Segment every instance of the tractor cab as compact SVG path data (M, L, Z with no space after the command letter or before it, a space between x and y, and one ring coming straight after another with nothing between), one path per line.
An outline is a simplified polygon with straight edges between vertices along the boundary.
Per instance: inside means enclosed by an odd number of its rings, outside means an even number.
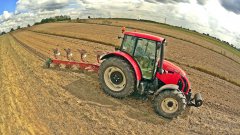
M155 72L156 74L157 64L160 59L161 47L163 42L165 42L166 41L162 38L146 34L139 33L135 32L125 32L120 50L121 51L126 53L130 55L135 59L139 66L141 70L143 79L152 80L154 77Z

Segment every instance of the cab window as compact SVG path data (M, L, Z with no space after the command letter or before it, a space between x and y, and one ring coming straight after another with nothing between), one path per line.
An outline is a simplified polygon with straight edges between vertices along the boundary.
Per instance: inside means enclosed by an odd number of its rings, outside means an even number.
M134 54L134 57L138 63L141 68L142 73L144 78L148 79L152 79L156 62L156 41L148 40L149 39L138 38L138 39L136 47Z
M125 35L123 41L121 50L131 55L133 55L136 41L137 38L133 36L127 35Z

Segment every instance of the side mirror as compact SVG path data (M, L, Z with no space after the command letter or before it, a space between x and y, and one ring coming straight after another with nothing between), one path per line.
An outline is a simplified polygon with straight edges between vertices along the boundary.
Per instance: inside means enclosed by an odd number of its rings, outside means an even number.
M119 36L118 35L118 39L123 39L123 37Z
M115 47L115 51L120 50L120 47Z
M157 50L160 49L162 44L159 42L157 42Z
M165 39L164 46L167 46L168 44L168 43Z

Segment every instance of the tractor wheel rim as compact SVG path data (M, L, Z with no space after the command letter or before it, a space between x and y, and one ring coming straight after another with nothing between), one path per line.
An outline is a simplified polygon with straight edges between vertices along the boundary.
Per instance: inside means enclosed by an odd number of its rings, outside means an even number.
M176 99L172 98L167 98L163 99L163 101L161 103L161 107L164 112L169 113L173 113L177 111L178 109L178 103Z
M105 70L104 75L104 80L107 86L113 91L119 92L120 91L124 89L126 85L126 79L125 75L122 70L117 67L109 67Z

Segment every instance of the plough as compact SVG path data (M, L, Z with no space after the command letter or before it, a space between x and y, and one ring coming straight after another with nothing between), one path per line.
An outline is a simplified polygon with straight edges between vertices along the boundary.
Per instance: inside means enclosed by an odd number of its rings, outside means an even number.
M53 58L51 58L51 56L47 59L45 63L45 67L49 68L52 67L60 67L62 64L65 68L69 68L76 67L81 70L86 70L90 72L90 71L97 72L99 68L100 64L100 59L101 57L104 53L100 51L97 51L95 52L97 59L96 58L97 63L95 64L90 63L86 60L85 59L87 56L87 51L83 49L82 50L78 49L77 49L76 53L77 51L80 55L80 62L74 61L73 57L73 53L71 49L70 48L66 48L62 49L64 50L66 55L64 57L68 60L63 60L58 58L62 56L61 55L60 50L57 48L53 48L55 49L52 49Z

